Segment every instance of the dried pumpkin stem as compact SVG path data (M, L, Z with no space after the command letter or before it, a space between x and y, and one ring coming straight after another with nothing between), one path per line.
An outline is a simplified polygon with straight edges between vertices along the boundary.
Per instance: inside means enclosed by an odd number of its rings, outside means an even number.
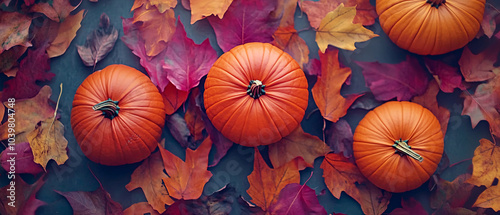
M261 81L259 80L251 80L248 86L247 93L249 96L255 99L256 99L265 94L266 93L264 89L265 87Z
M118 105L118 101L114 101L109 98L108 99L97 104L92 107L94 111L102 111L102 114L107 118L112 119L117 116L120 109L120 108Z
M447 2L445 1L447 0L427 0L427 3L431 4L432 8L433 7L439 8L439 6Z
M418 154L419 153L414 152L408 144L408 140L404 140L401 139L397 140L396 140L393 146L396 150L413 158L421 162L423 161L423 157Z

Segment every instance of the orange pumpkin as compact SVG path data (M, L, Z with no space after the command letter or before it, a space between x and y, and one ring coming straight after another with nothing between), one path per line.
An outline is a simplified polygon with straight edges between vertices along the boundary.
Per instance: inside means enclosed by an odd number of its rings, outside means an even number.
M434 55L443 54L463 47L475 37L479 30L483 17L485 6L485 0L376 0L376 8L382 28L392 41L400 47L414 53L422 55Z
M254 146L265 145L276 142L293 131L301 122L308 104L308 84L305 76L299 65L292 57L275 46L265 43L248 43L236 47L225 53L214 63L207 76L205 84L204 101L207 115L215 127L225 136L233 142L246 146Z
M73 106L71 114L71 125L76 139L85 155L91 160L97 163L114 166L138 162L148 157L156 147L161 135L165 119L163 98L155 86L146 75L131 67L123 65L111 65L101 70L89 75L83 82L77 90L73 102Z
M444 146L444 142L439 121L429 110L416 103L391 101L384 104L369 112L360 122L355 130L354 137L353 151L356 163L359 169L372 183L381 188L391 192L404 192L417 188L430 178L435 171L441 159Z

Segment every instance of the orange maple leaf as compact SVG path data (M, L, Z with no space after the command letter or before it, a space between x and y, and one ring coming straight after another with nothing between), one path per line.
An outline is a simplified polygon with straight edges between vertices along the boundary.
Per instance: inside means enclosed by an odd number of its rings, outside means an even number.
M162 178L167 177L167 176L163 171L163 161L160 153L156 152L146 159L139 167L135 169L131 176L131 180L125 187L129 192L137 188L141 188L142 189L147 200L153 209L161 213L163 213L166 209L164 204L170 205L174 203L174 200L171 199L165 187L162 183Z
M351 74L351 69L348 67L341 67L338 58L338 49L330 47L330 48L326 50L325 54L319 52L321 64L321 76L319 76L316 83L311 91L314 99L323 117L328 120L334 122L338 121L340 117L344 116L347 112L347 110L358 97L362 96L362 94L356 95L350 95L345 98L340 94L342 86L347 79Z
M478 186L485 185L483 186L490 187L496 178L500 180L500 148L487 139L480 139L480 146L478 146L474 152L474 156L472 161L473 165L473 172L471 177L466 181L469 183Z
M313 167L314 161L317 157L322 156L326 154L331 151L329 147L321 140L317 137L310 134L304 132L301 126L300 126L290 134L285 137L279 141L270 145L269 146L269 157L275 169L276 168L281 167L297 157L302 157L305 162L303 163L299 163L299 169L303 169L306 167Z
M305 64L309 62L309 49L305 41L299 36L298 32L294 29L293 25L285 27L279 27L273 35L274 39L272 44L283 50L294 58L301 67Z
M211 172L207 170L208 164L208 155L210 151L212 143L210 138L206 138L196 150L187 149L185 161L181 159L162 147L159 147L161 152L165 169L169 177L164 177L163 180L170 196L176 199L185 199L183 200L197 199L201 196L204 186L212 176Z
M191 16L191 24L193 24L197 21L202 19L213 14L214 15L219 17L219 19L222 19L225 13L226 12L233 1L234 0L212 0L208 1L204 0L190 0Z
M261 208L265 211L268 211L269 207L277 201L280 192L287 184L300 182L300 176L296 160L293 160L278 168L270 169L265 162L257 148L255 154L254 165L252 173L247 177L250 185L249 189L247 191L251 198L253 203Z

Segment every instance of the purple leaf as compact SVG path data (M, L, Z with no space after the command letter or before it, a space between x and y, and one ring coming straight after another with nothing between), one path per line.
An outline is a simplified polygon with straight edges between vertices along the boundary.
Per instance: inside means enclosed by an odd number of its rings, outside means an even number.
M340 119L340 120L330 126L325 132L326 140L326 144L329 145L333 152L338 154L341 153L347 158L352 157L353 153L353 134L350 126L348 122L344 119Z
M441 90L446 93L452 93L456 87L460 89L464 90L465 88L462 82L462 76L459 71L459 68L448 65L440 61L432 60L429 58L425 58L425 64L430 72L434 75L436 80L439 84Z
M1 166L7 171L9 171L10 165L13 157L16 169L16 173L23 174L21 173L26 173L35 175L39 173L44 172L42 166L38 164L33 161L34 159L32 151L28 142L24 142L14 145L14 151L9 151L9 147L0 154L0 158ZM13 155L9 155L9 153L18 153Z
M322 214L327 215L326 211L323 207L319 202L315 193L315 191L306 185L301 185L296 183L292 183L285 186L281 191L279 195L278 200L275 204L271 205L269 210L271 214L284 214L291 215L314 214Z

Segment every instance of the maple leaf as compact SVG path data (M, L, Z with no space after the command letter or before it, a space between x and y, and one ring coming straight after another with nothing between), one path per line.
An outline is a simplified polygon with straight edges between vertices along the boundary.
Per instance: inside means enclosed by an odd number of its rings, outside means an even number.
M76 14L68 16L60 25L58 30L57 35L54 40L50 42L50 46L47 49L47 53L50 58L59 56L65 53L71 42L75 37L77 32L81 26L81 22L84 16L84 10L82 10Z
M34 50L29 50L27 55L20 63L19 70L16 75L16 77L5 82L6 87L4 88L2 96L2 100L4 101L10 98L22 99L34 97L39 92L41 87L35 83L38 81L50 81L55 74L48 72L50 69L49 58L45 51L47 46L45 45Z
M497 22L499 22L500 20L500 11L493 6L492 4L488 3L485 6L485 8L482 22L481 23L481 28L482 32L479 32L487 36L489 38L493 37L493 35L496 29ZM479 38L478 36L475 37Z
M428 88L425 93L419 96L414 97L412 100L413 102L417 103L430 110L434 115L438 119L441 126L441 130L444 136L446 133L450 116L450 111L444 107L440 107L438 104L437 98L436 97L439 92L439 87L436 81L434 80L429 83Z
M466 91L461 95L465 98L464 103L464 107L462 111L462 115L469 115L470 117L473 128L475 128L479 121L484 120L488 121L490 128L492 134L500 138L500 107L499 109L500 99L498 93L500 89L500 69L498 68L494 70L494 74L497 74L495 78L490 80L487 82L479 85L476 89L475 93L472 95Z
M162 67L167 74L168 80L180 90L187 91L194 87L198 86L200 79L207 74L213 64L217 59L217 53L211 46L208 39L204 40L200 45L195 44L193 40L189 39L186 35L183 24L179 21L175 32L171 39L168 43L166 52L164 56L164 63Z
M320 167L323 171L323 176L327 187L336 199L340 199L341 193L343 191L354 199L360 204L361 208L365 214L382 214L386 209L390 199L390 193L383 191L372 184L364 177L355 164L350 161L342 155L331 153L326 155L324 160Z
M225 14L224 18L220 19L214 16L207 17L214 30L219 46L225 53L236 46L251 42L260 42L267 43L273 40L272 34L275 32L280 22L281 14L277 14L275 11L279 9L276 1L256 0L234 0Z
M78 52L83 62L87 66L92 66L95 68L96 64L106 56L113 48L115 44L118 37L118 32L116 28L111 24L108 16L104 12L100 17L99 27L87 36L85 44L82 46L77 46Z
M185 214L208 215L216 215L231 214L232 210L232 205L236 200L236 190L233 188L228 186L209 196L202 196L201 198L194 200L179 200L169 207L165 213L165 214L176 215Z
M347 110L350 106L360 95L350 95L344 98L340 93L343 84L351 76L351 69L348 67L342 67L339 62L338 57L338 49L332 47L327 50L325 54L319 52L321 64L321 73L311 91L315 102L324 118L330 121L334 122L338 121L340 117L344 116L347 112Z
M479 186L483 185L487 187L490 187L494 181L496 179L500 180L500 148L487 139L480 139L480 146L478 146L474 152L474 156L472 160L473 166L473 172L471 177L466 182L474 185Z
M466 183L467 179L470 178L470 174L461 174L451 182L447 181L443 179L439 178L437 182L437 187L431 194L430 199L430 207L433 209L437 209L436 214L456 214L450 212L459 208L463 207L471 195L471 191L474 187L474 185Z
M432 74L439 85L439 87L443 92L448 93L452 93L456 87L462 90L466 90L462 82L462 77L459 73L457 67L453 67L440 61L434 60L429 59L431 58L424 58L424 61L427 68Z
M139 202L132 205L123 211L123 214L126 215L146 214L153 215L160 215L160 213L159 213L154 209L152 207L149 203L145 202Z
M146 52L145 43L144 39L141 38L140 33L140 23L133 23L133 17L128 19L122 19L123 28L124 32L124 36L120 39L131 49L134 54L140 58L140 63L146 70L151 80L160 90L164 89L162 93L163 94L176 91L169 90L173 85L169 83L168 79L165 72L163 72L162 63L164 56L158 55L153 57L149 57ZM186 91L185 97L187 98L188 93ZM174 113L177 108L169 114ZM162 54L166 53L162 50ZM168 95L167 98L171 98ZM178 104L180 108L181 104Z
M301 185L297 183L293 183L285 186L281 191L275 204L271 205L269 210L271 214L285 214L290 215L309 214L326 215L327 213L323 206L319 202L316 195L315 191L305 184Z
M114 215L123 214L121 205L113 200L108 192L107 193L101 185L99 188L94 191L90 192L78 191L68 192L54 191L64 197L65 197L70 204L73 210L73 214L90 215L96 214L109 215Z
M297 32L292 25L287 27L279 27L273 35L274 39L272 44L281 49L292 56L297 62L301 67L309 61L309 49L305 41L299 36Z
M27 48L27 47L18 45L13 47L8 50L5 51L0 54L0 73L5 73L8 77L12 77L16 75L18 68L19 64L18 59L26 52Z
M147 10L148 9L153 8L157 8L160 13L163 13L168 10L175 7L177 3L177 1L175 0L135 0L133 5L131 9L131 11L134 11L136 9L142 7L140 6L145 6Z
M33 131L29 133L27 137L31 148L33 152L34 162L40 164L46 171L46 165L50 160L54 160L59 165L63 165L68 158L66 149L68 142L64 136L64 125L58 120L52 119L48 119L38 123Z
M317 157L323 156L330 151L329 147L321 140L317 137L310 134L304 132L301 126L300 126L288 135L284 137L279 141L270 145L269 146L269 157L274 168L278 168L288 163L297 157L302 157L306 163L299 163L299 169L303 169L306 167L313 167L314 161Z
M412 197L408 198L410 199L403 199L402 197L401 202L402 208L397 208L392 211L389 215L427 215L428 213L423 207L420 202L419 202Z
M8 172L11 166L12 162L12 157L15 163L16 171L17 175L18 174L26 173L35 175L44 171L44 169L38 164L33 161L34 157L31 149L28 142L16 143L13 151L9 150L9 148L3 151L0 155L0 161L2 168ZM13 155L9 153L17 153Z
M51 0L53 1L45 2L41 2L33 5L30 9L31 12L37 12L42 13L50 19L57 22L63 22L70 14L70 12L77 8L81 3L82 1L80 0L76 6L72 6L71 1L65 0Z
M52 91L49 86L45 86L39 91L38 95L30 99L17 100L13 110L18 113L23 113L15 115L16 125L15 132L16 138L16 142L27 142L27 138L21 138L22 134L26 134L31 132L31 131L35 130L35 126L38 122L43 121L53 116L54 112L54 108L49 104ZM5 123L0 126L0 139L5 141L8 137L8 123ZM3 103L8 106L7 102Z
M418 61L415 57L408 55L405 61L395 64L385 64L377 62L357 62L358 65L363 68L363 74L368 87L369 87L377 100L386 101L396 97L398 101L408 101L414 96L423 94L426 91L428 83L428 79L426 71L421 67Z
M317 1L299 1L299 5L302 11L306 13L309 21L312 27L317 28L320 26L321 20L325 17L327 13L334 10L342 3L347 7L352 7L356 6L356 15L354 18L353 23L359 23L366 26L374 24L375 20L378 16L374 6L370 4L370 0L321 0Z
M33 45L29 41L29 28L31 24L32 17L16 12L5 12L0 13L0 53L10 49L15 46L20 45L25 47L29 47Z
M191 96L190 97L189 102L184 118L186 122L193 139L193 141L201 141L206 138L205 137L203 133L204 129L205 131L205 126L204 122L202 118L202 112L200 108L196 104L195 98L200 95L198 88L194 88L191 92Z
M125 187L129 192L137 188L141 188L142 189L147 200L153 209L162 214L165 210L165 204L171 205L175 202L170 197L165 187L162 183L162 179L167 176L163 171L163 161L160 152L155 152L145 160L142 163L139 167L135 169L131 176L131 180Z
M234 0L214 0L210 1L200 0L190 0L191 18L191 24L193 24L197 21L211 15L218 16L220 20L221 19L222 19L224 15L233 1Z
M497 56L500 51L500 47L499 40L493 40L488 44L488 48L477 54L472 53L470 49L466 46L463 50L462 55L458 63L459 63L462 74L467 82L476 82L485 81L491 79L495 77L495 74L491 72L495 67L494 65L497 60Z
M18 215L35 214L35 211L41 206L46 205L46 203L36 198L36 194L45 183L44 175L39 178L35 183L31 184L27 184L19 175L15 175L15 176L9 184L1 188L0 189L0 214L7 214L11 215L18 214ZM14 201L13 206L8 204L13 201L7 196L12 196L11 192L13 189L15 193L14 196ZM10 187L13 185L10 183L14 183L13 187Z
M353 133L351 128L348 122L344 119L340 119L340 120L333 124L325 131L325 135L326 143L334 153L338 154L342 153L345 158L351 158L353 154Z
M206 140L195 150L187 149L185 161L179 158L170 152L159 146L166 172L168 176L162 179L167 189L169 194L172 198L185 200L196 199L201 196L204 186L212 176L211 172L207 170L208 162L208 157L211 147L211 142Z
M362 174L357 167L357 166L342 155L337 154L333 153L328 153L325 157L320 167L323 171L323 176L326 185L335 198L340 199L341 194L342 190L352 197L355 196L359 196L359 191L356 187L355 183L365 183L367 180Z
M478 198L472 207L490 208L497 212L500 211L500 185L495 185L497 186L492 186L488 188L479 195Z
M378 36L371 31L365 28L360 24L353 24L352 21L356 15L356 11L355 7L345 7L342 2L336 9L326 14L326 15L322 20L316 32L316 41L320 50L323 54L330 44L331 45L342 49L354 51L356 49L355 42L363 42Z
M139 23L140 25L139 29L141 37L145 40L145 48L147 56L151 56L152 57L157 55L165 49L167 45L167 43L172 37L175 31L175 26L176 20L175 15L173 10L167 10L163 13L159 12L157 8L152 6L145 5L135 10L133 18L133 23ZM160 86L161 89L165 86Z
M382 190L370 183L368 181L367 183L358 185L357 186L359 192L359 196L357 195L349 195L359 203L364 214L371 215L379 215L384 213L388 206L391 198L391 193Z
M253 170L251 174L247 176L250 186L247 190L247 192L252 199L253 203L261 208L265 211L268 211L270 206L274 204L278 201L278 197L280 192L287 184L300 182L300 176L297 164L297 160L293 160L278 168L272 169L265 163L258 149L255 149L255 156Z

